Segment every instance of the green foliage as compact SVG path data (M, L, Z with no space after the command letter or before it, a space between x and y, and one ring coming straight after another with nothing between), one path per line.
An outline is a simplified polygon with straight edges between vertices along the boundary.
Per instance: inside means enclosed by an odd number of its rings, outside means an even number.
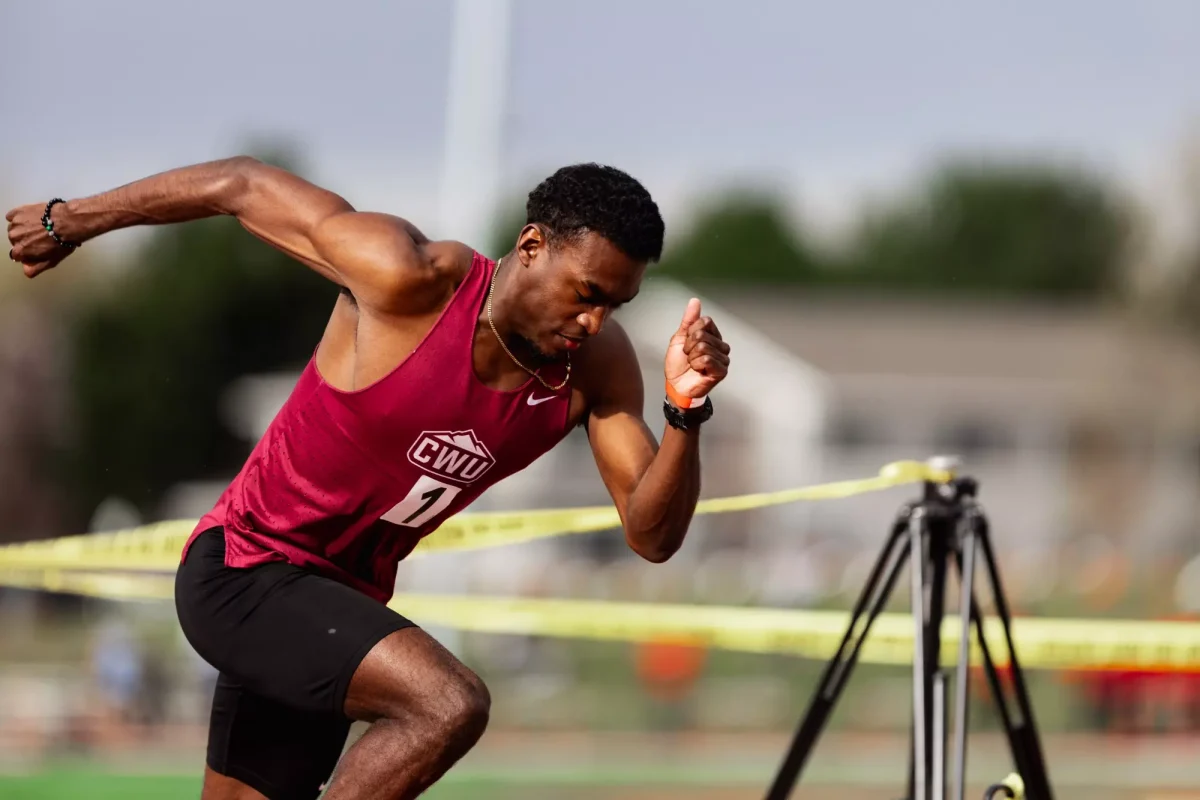
M220 420L219 399L232 381L245 374L299 367L312 355L336 296L337 288L305 266L254 238L230 218L218 218L160 229L155 234L126 278L78 316L72 327L72 394L76 427L69 465L81 522L107 495L119 495L151 514L164 491L179 480L228 476L240 467L248 446L232 437Z
M1013 168L959 165L949 167L935 175L922 192L863 222L843 267L837 271L839 283L897 290L932 292L967 292L1063 299L1094 297L1113 288L1123 264L1128 222L1112 191L1098 179L1079 172L1030 167Z
M664 255L659 272L693 284L727 283L780 285L818 282L823 268L819 255L790 228L779 203L768 195L738 194L700 214L690 233Z
M667 251L661 272L693 284L720 283L767 286L797 286L932 293L967 293L1064 299L1095 297L1115 287L1122 265L1129 225L1126 214L1112 190L1102 180L1081 172L1033 166L950 165L936 172L917 191L864 218L842 253L832 253L806 240L803 230L790 226L779 203L769 196L740 194L727 198L701 215L689 233Z

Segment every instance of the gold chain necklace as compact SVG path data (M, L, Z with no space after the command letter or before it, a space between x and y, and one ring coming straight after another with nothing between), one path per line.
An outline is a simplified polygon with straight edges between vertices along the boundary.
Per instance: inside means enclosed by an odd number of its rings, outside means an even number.
M502 262L501 258L497 263L491 280L487 297L486 309L489 325L503 350L516 365L534 377L546 388L551 391L556 392L566 386L570 378L571 370L570 353L567 354L566 375L561 383L557 386L551 386L541 377L538 371L531 370L519 361L509 350L497 330L493 320L492 309L492 298L497 278Z

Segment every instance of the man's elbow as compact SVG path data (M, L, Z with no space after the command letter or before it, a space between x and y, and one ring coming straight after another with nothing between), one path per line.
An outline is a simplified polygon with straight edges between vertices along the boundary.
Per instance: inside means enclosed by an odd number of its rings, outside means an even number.
M671 536L662 538L652 542L638 541L631 537L627 537L627 543L636 554L646 561L656 564L666 563L680 548L682 543L682 537L675 537Z
M266 165L264 162L253 156L243 154L224 158L219 163L224 167L233 171L245 171L258 169Z
M640 553L641 557L648 562L655 564L662 564L668 561L678 550L678 548L673 548L669 549L657 549Z
M224 159L219 162L215 178L211 185L210 190L214 203L221 212L235 216L243 210L246 201L267 166L252 156L241 155Z

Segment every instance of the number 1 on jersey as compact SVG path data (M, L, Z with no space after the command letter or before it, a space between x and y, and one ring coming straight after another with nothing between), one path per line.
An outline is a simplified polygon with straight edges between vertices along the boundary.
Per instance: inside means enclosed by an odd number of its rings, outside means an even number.
M429 476L422 476L415 483L404 499L383 515L382 520L406 527L420 527L447 508L461 489L439 481Z

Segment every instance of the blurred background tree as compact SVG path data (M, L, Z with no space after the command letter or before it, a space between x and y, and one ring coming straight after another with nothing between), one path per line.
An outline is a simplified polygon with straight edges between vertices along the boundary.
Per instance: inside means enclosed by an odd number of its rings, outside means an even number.
M73 528L81 530L101 500L118 496L150 517L165 491L178 481L227 477L239 469L251 446L233 436L221 421L219 405L223 393L238 376L300 368L314 352L337 294L337 288L308 268L252 236L231 218L216 218L154 230L131 269L77 311L71 327L71 396L76 430L64 456L65 479L72 489ZM299 172L296 156L282 150L258 153L260 159Z
M1125 204L1101 177L1059 166L970 164L960 163L943 166L916 192L875 213L868 214L857 231L841 268L832 272L841 285L927 293L968 293L999 297L1034 297L1056 300L1098 298L1116 291L1127 254L1130 222Z
M723 198L699 213L687 232L665 254L658 273L699 286L730 283L769 286L819 283L828 265L819 250L808 242L798 227L790 224L783 201L769 194L739 192Z

